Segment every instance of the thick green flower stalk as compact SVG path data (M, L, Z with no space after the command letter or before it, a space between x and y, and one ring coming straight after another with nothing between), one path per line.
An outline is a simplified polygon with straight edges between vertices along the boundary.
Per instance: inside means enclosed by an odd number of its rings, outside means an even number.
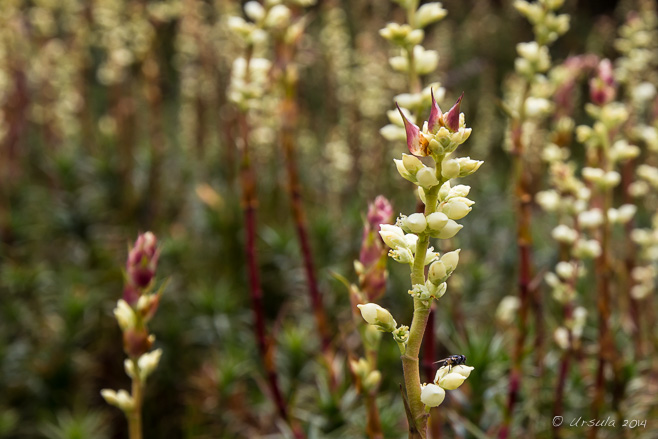
M138 237L128 256L126 267L126 283L122 299L118 301L114 314L123 334L124 351L128 357L124 363L126 374L132 379L132 388L130 394L125 390L102 389L101 394L108 403L117 407L123 411L128 421L130 439L142 439L142 411L144 388L147 378L157 367L162 353L162 349L150 350L155 340L154 334L149 334L147 325L157 310L162 292L162 288L154 292L154 280L159 254L156 237L152 232L146 232Z
M467 198L470 187L462 185L451 186L450 180L471 175L481 166L482 162L465 157L455 157L455 149L469 138L472 129L466 128L464 115L460 111L461 97L447 113L443 113L432 95L432 105L430 115L422 130L414 124L400 111L406 130L408 149L411 155L403 154L401 160L394 160L401 176L418 186L418 192L425 207L424 212L399 216L396 225L381 225L380 236L390 248L389 256L398 262L409 266L411 273L411 284L408 292L414 303L414 313L411 326L398 325L389 311L374 303L359 305L362 315L367 322L382 331L391 333L401 351L410 422L410 438L425 438L429 408L438 406L442 402L445 390L456 389L470 373L471 368L454 368L444 375L439 373L434 383L421 385L419 369L419 353L432 302L445 294L447 287L446 281L458 265L460 249L440 255L430 245L430 238L449 239L456 235L463 226L456 222L470 212L473 201ZM417 157L430 157L434 162L434 166L427 166ZM429 265L427 277L424 268Z

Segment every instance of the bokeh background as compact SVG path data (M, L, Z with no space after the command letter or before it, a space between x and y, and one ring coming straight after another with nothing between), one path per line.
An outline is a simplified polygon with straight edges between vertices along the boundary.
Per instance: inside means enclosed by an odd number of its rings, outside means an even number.
M159 369L149 379L144 410L146 438L286 437L268 396L253 331L245 263L235 108L226 98L231 66L241 49L227 26L228 15L242 15L240 2L221 0L2 0L0 12L0 438L126 438L121 411L106 405L98 393L102 387L127 388L120 331L111 312L122 292L126 250L139 232L150 230L159 236L161 251L157 282L170 280L151 328L164 352ZM306 278L292 219L283 158L276 136L276 106L267 111L253 133L252 152L259 200L257 244L268 327L277 344L276 362L283 393L311 438L364 437L365 414L344 360L354 328L348 292L333 272L355 282L353 262L358 256L366 205L381 193L390 198L396 213L414 211L413 186L399 177L391 160L405 151L405 144L387 142L379 133L395 95L405 91L405 78L388 67L389 45L377 32L388 22L405 20L398 5L382 0L324 0L308 9L309 22L296 59L300 74L297 161L318 279L338 355L339 392L329 390L308 299ZM454 243L463 249L459 268L435 314L436 360L454 353L464 353L475 368L464 391L448 399L451 415L445 419L445 437L486 437L500 422L504 408L513 338L509 328L496 321L494 312L502 298L516 292L515 227L509 156L504 150L507 122L499 106L516 57L515 44L532 39L531 28L507 0L445 0L448 18L427 30L425 47L440 51L440 68L426 82L438 81L446 88L445 109L465 90L462 110L474 132L461 153L486 162L468 181L475 206ZM563 9L572 16L571 30L551 48L556 63L573 54L589 53L615 58L617 30L636 1L568 1ZM549 437L557 354L551 354L550 339L541 379L529 362L516 421L530 437ZM403 437L406 425L398 386L402 376L396 344L383 340L379 367L384 373L378 401L387 438ZM626 401L650 426L624 437L656 437L656 371L640 374L635 360L627 362L628 380L643 377ZM388 290L381 303L409 322L411 314L406 267L391 263ZM550 269L558 258L550 233L556 219L535 209L535 262L538 272ZM575 373L566 390L567 419L587 413L590 399L583 377ZM556 326L558 306L546 299L545 322L548 328ZM594 309L594 288L583 286L582 303ZM574 91L578 103L588 98L584 80ZM585 328L584 342L597 340L595 325ZM641 208L637 220L646 223L651 212ZM571 429L564 437L582 437L584 431ZM583 110L576 110L576 121L588 120Z

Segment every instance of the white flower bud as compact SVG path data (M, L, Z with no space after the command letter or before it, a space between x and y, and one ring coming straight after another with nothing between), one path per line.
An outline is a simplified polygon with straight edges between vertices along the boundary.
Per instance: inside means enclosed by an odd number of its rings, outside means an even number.
M604 178L605 173L601 168L584 167L582 171L582 175L585 180L590 181L596 184L600 184Z
M468 157L463 157L455 160L459 162L460 168L459 177L465 177L470 175L477 171L484 162L483 161L473 160Z
M439 386L447 390L454 390L461 386L466 379L466 377L460 373L450 371L443 377L439 381Z
M447 224L449 219L447 215L441 212L435 212L427 216L427 223L429 227L432 231L439 231L443 229Z
M509 325L513 322L518 310L520 307L520 299L516 296L505 296L501 301L498 306L496 312L496 319L501 323Z
M394 249L399 246L403 247L407 247L407 243L405 240L405 235L403 230L399 227L393 225L387 224L380 224L380 235L383 240L389 247Z
M458 264L459 260L459 256L461 249L459 249L446 253L439 260L444 264L446 269L448 273L452 273L456 268Z
M412 233L418 234L424 232L427 227L427 222L424 214L420 213L414 213L405 218L404 222L404 226L408 228Z
M424 167L418 171L416 175L417 180L419 185L423 187L428 189L439 184L438 180L436 177L434 169L429 167Z
M435 2L427 3L421 6L418 10L416 14L416 25L420 28L426 27L428 25L438 21L442 19L447 15L447 11L442 7L441 3Z
M408 154L402 154L402 161L406 170L413 175L414 175L419 171L425 167L421 161L416 157L412 155Z
M418 240L418 236L412 233L409 233L404 236L406 246L413 252L417 251L416 250L416 245Z
M573 278L576 269L572 263L564 261L560 261L556 266L556 272L559 277L566 280Z
M545 191L537 192L536 199L537 203L541 206L544 211L551 212L556 211L560 205L561 201L560 196L557 191L553 190L549 190Z
M423 105L423 95L420 93L402 93L394 97L394 101L399 105L404 108L415 108Z
M427 283L426 281L426 286L431 296L437 299L441 298L446 292L447 290L447 284L444 282L437 285L433 283L428 279Z
M455 178L459 176L460 168L459 162L454 159L445 159L441 164L441 173L444 178L449 180L450 179Z
M414 257L412 251L408 248L398 247L389 251L388 255L397 262L404 264L409 264L413 263Z
M616 171L610 171L604 174L603 183L607 188L612 188L616 186L620 183L621 179L621 175Z
M440 200L444 200L448 198L450 193L451 187L450 182L446 181L441 187L439 191L439 198Z
M422 29L416 29L414 30L410 31L405 40L408 45L413 46L420 44L423 40L424 38L424 33Z
M114 314L117 321L122 331L134 328L136 321L136 317L134 311L130 305L123 299L118 299L117 306L114 310Z
M525 112L528 117L535 118L542 117L547 115L551 112L553 108L553 104L549 101L547 99L534 97L528 97L525 102Z
M466 202L462 201L468 199L462 198L462 200L456 198L452 198L441 207L441 211L447 215L449 219L457 220L461 219L467 215L472 209Z
M464 226L457 223L453 220L449 219L445 226L441 230L438 234L437 237L441 239L448 239L454 237L459 231Z
M393 70L400 72L405 73L408 71L409 66L407 58L402 56L394 56L389 59L389 63Z
M362 316L367 323L376 326L381 330L385 332L390 332L396 329L397 324L389 311L382 307L374 303L369 303L367 304L361 304L357 305L361 312Z
M416 45L413 50L416 70L419 75L424 75L430 73L435 70L438 65L439 56L438 52L433 50L425 50L421 45Z
M580 258L596 258L600 256L601 252L601 248L599 242L595 240L585 240L581 239L576 242L574 249L574 255Z
M414 177L405 167L402 161L403 160L394 159L395 164L398 172L403 178L410 181L415 182L415 178ZM393 128L398 129L398 126ZM390 126L392 125L387 125Z
M462 365L455 365L457 366L452 366L451 371L451 373L457 373L467 378L469 377L474 367L470 366Z
M388 141L406 141L406 134L405 129L394 124L387 124L379 130L380 134Z
M590 229L597 228L603 224L604 218L601 209L595 208L587 211L581 212L578 216L578 221L579 225L583 228Z
M263 19L265 15L265 10L261 4L257 1L248 1L244 6L245 14L253 21L257 22Z
M101 389L101 395L105 400L109 404L119 408L126 413L134 409L134 400L127 391L123 390L116 391L109 389Z
M652 83L648 82L642 82L632 89L632 96L633 100L637 102L642 103L650 101L655 97L656 93L656 87Z
M268 13L265 19L265 26L269 28L282 28L287 27L290 21L291 13L289 8L284 5L280 4L271 8Z
M470 186L464 185L457 185L449 189L449 192L447 198L460 197L465 197L469 194L470 190Z
M428 384L424 384L421 388L421 402L425 405L429 407L437 407L444 401L445 397L445 390L439 386L435 384L430 383Z
M566 350L570 347L569 337L569 333L567 329L563 327L558 327L554 333L554 338L557 344L561 349Z
M365 380L363 380L363 386L366 391L371 391L376 389L379 385L382 377L381 372L377 370L372 370L367 376Z
M575 242L578 237L578 232L575 230L567 226L562 224L553 229L552 236L556 241L561 242L567 244L571 244Z
M429 264L438 258L438 253L434 252L434 251L433 247L431 247L427 250L424 265L428 265Z
M124 360L124 368L126 375L130 377L130 378L134 378L138 375L137 374L133 360L129 358L128 358Z
M150 352L143 354L138 360L138 365L140 372L140 376L142 380L146 380L146 379L157 367L159 363L162 353L162 349L157 349Z
M438 285L442 283L447 279L448 275L448 271L444 263L441 260L433 262L430 266L428 275L429 279L433 284Z

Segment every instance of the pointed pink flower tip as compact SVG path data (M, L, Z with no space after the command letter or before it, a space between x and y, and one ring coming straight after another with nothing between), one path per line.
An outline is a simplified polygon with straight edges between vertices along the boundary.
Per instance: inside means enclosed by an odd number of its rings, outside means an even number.
M385 196L380 195L376 197L373 203L370 203L367 215L367 220L372 230L379 230L379 226L384 223L389 224L391 221L393 214L393 209L390 203Z
M464 93L458 98L458 99L451 109L444 115L444 121L445 125L450 131L454 132L458 131L459 127L460 106Z
M432 102L430 114L428 121L428 130L433 133L439 128L440 124L440 120L442 115L442 111L437 103L433 94L433 89L431 89L431 98Z
M405 116L400 107L396 101L396 105L399 111L404 123L406 133L408 150L412 155L419 156L425 156L428 154L423 151L421 143L421 138L420 131L419 127L407 120L406 116Z
M598 70L598 75L601 80L608 85L613 86L615 82L614 79L612 65L611 61L608 59L604 59L599 63Z

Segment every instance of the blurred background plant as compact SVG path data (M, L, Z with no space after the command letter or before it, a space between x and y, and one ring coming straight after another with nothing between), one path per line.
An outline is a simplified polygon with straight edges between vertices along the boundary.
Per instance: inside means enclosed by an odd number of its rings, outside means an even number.
M4 0L0 6L0 418L0 438L127 437L121 412L103 403L101 388L127 388L119 329L112 317L129 241L139 232L152 230L160 239L160 272L172 276L150 328L165 354L146 388L144 414L147 438L290 437L292 433L272 404L255 341L245 261L240 191L237 111L228 94L233 62L243 51L228 17L239 16L251 23L240 2L225 0ZM387 63L391 45L377 33L389 22L405 22L403 7L379 0L327 0L306 8L305 30L297 43L296 158L315 268L335 355L335 388L331 388L308 292L308 282L290 214L284 157L277 145L282 109L274 93L257 100L259 117L251 134L259 213L256 234L266 326L277 347L274 359L282 392L293 418L308 437L365 437L366 409L356 394L347 360L353 319L348 293L332 272L353 280L353 261L359 258L364 210L379 193L386 194L398 213L416 210L392 163L401 146L379 134L394 96L409 89L408 74L392 72ZM518 302L507 297L516 295L518 271L510 157L505 152L506 116L498 104L513 78L516 44L533 39L533 29L508 0L442 1L448 14L439 25L425 28L424 48L441 53L436 71L425 76L425 84L440 82L452 98L466 90L462 109L474 134L461 152L488 163L468 181L479 213L462 219L467 234L459 235L460 265L435 316L436 359L463 353L475 370L458 392L448 392L440 434L449 437L496 437L505 412ZM615 254L611 318L625 392L616 411L649 423L632 430L600 428L597 437L656 437L658 431L656 305L656 213L657 21L654 1L567 0L560 11L571 16L571 29L550 47L553 66L563 66L561 76L549 79L566 86L551 98L554 110L545 126L537 126L531 139L535 192L550 187L540 153L559 130L558 113L568 105L573 127L595 123L584 110L592 68L570 70L569 55L588 54L612 60L614 77L629 118L616 135L641 149L638 157L621 165L622 183L613 191L614 205L636 204L634 220L614 229L611 238ZM511 437L551 437L551 419L562 348L546 338L540 359L524 351L522 384L510 427ZM590 418L598 353L594 267L586 261L587 275L575 284L578 305L590 310L564 387L564 419ZM383 437L403 437L407 428L399 387L402 377L396 344L382 342L376 359L381 378L376 395ZM531 202L535 280L543 295L553 290L541 280L561 259L551 232L559 222ZM390 263L385 304L408 322L412 310L407 295L408 271ZM564 323L562 304L545 300L543 314L547 335ZM570 157L581 169L588 159L578 138L569 141ZM600 417L615 416L609 379ZM585 429L562 427L560 437L583 438ZM306 2L284 2L297 15ZM526 340L536 338L532 324ZM276 78L264 75L270 87ZM539 360L543 374L534 374Z

